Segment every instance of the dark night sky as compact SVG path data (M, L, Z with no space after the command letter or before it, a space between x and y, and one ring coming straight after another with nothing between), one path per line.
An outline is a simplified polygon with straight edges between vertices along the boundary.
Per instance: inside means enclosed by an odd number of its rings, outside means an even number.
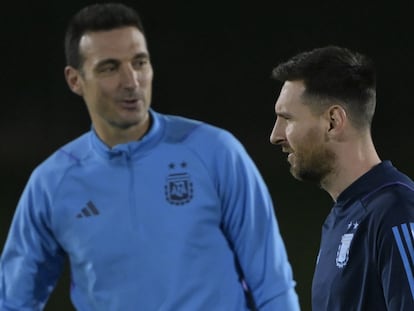
M278 220L292 263L303 310L309 310L309 296L313 265L318 248L321 225L331 206L328 195L313 185L299 183L290 176L284 155L267 141L274 122L273 107L280 85L270 79L271 70L279 62L301 51L329 44L342 45L369 55L377 65L377 112L373 126L374 141L382 159L390 159L403 171L414 177L412 137L412 113L411 90L414 52L412 26L410 21L413 6L365 4L342 1L307 2L269 1L264 4L249 2L211 0L202 2L128 1L141 13L155 72L153 108L160 112L178 114L202 120L228 129L238 137L256 162L268 184L276 204ZM0 77L3 99L0 127L2 142L0 157L2 179L1 196L3 200L0 217L0 247L3 245L16 203L32 169L58 147L89 129L89 119L83 102L70 92L64 79L63 35L68 18L88 1L35 1L10 3L10 8L2 13L2 73ZM67 279L64 278L51 300L48 310L69 310L67 294Z

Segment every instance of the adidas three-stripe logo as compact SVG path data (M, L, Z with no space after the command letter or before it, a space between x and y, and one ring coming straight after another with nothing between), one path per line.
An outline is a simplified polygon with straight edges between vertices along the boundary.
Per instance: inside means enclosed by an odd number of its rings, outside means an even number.
M408 281L413 299L414 299L414 223L406 223L399 225L392 228L395 240L398 247L399 252L401 256L404 267Z
M86 217L95 216L99 214L99 211L93 203L92 201L88 201L85 207L83 208L82 209L80 213L78 213L76 217L79 218Z

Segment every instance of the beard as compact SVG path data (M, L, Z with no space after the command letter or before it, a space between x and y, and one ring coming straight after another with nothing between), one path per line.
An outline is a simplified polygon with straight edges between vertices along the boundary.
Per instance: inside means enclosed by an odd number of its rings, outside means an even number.
M325 178L333 172L334 168L334 164L336 156L332 151L325 149L323 150L313 151L305 155L297 154L295 164L291 166L290 171L293 176L299 180L304 181L312 182L320 185Z
M298 180L321 184L325 178L333 173L336 160L336 155L333 151L329 149L321 142L318 144L313 143L317 140L312 137L314 133L311 132L308 138L305 139L308 143L297 149L294 153L294 159L291 164L290 171L293 176Z

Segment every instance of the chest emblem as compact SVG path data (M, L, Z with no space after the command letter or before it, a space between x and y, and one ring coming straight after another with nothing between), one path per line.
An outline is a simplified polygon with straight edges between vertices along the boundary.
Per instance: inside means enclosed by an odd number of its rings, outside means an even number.
M352 239L354 235L353 233L347 233L342 236L340 245L339 245L337 253L336 262L337 267L342 268L347 264L349 257L349 250L351 243Z
M168 166L172 171L167 177L165 187L165 195L166 199L170 204L177 205L183 205L191 201L193 197L193 184L191 180L190 176L187 172L183 172L182 169L186 168L187 164L184 162L179 165L172 163ZM180 167L180 172L176 171L177 165L179 169Z
M346 266L348 262L349 258L349 253L352 240L357 229L359 225L358 221L352 222L352 221L348 224L347 229L347 233L343 234L341 238L341 242L338 248L337 252L336 261L336 265L338 268L342 268Z

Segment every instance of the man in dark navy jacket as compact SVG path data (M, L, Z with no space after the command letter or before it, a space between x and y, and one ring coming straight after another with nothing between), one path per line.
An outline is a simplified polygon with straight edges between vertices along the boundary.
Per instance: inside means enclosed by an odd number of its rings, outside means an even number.
M284 83L275 106L277 118L271 136L271 142L282 147L283 152L287 153L292 175L300 180L315 182L330 194L335 203L323 226L321 244L312 286L312 310L317 311L351 311L414 310L414 184L411 179L399 171L388 161L381 161L372 142L371 126L376 104L376 81L373 63L364 55L336 46L327 46L298 54L275 68L273 72L274 78Z

